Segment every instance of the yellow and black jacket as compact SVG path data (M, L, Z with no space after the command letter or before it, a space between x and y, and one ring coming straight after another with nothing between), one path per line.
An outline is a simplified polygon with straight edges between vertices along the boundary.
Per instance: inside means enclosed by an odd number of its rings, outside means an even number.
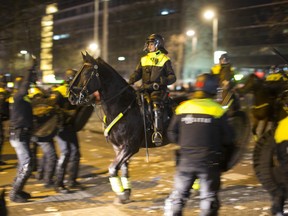
M211 73L219 77L219 80L221 84L224 81L232 82L234 78L234 71L231 65L232 64L219 65L221 64L215 64L211 69Z
M234 134L233 129L228 125L227 116L224 109L217 103L211 99L205 98L207 99L194 99L181 103L176 109L176 113L172 119L168 129L168 136L171 141L180 145L179 154L180 152L179 168L187 171L191 168L199 167L197 168L206 167L210 164L220 164L220 156L224 148L233 148L233 144Z
M165 86L173 84L176 80L176 77L174 71L172 67L171 60L163 53L159 50L158 51L149 53L141 58L140 62L139 63L136 68L135 72L130 76L129 83L133 83L141 79L142 79L143 84L148 84L157 83L161 85L165 88Z
M72 124L73 119L76 112L77 106L71 104L68 99L68 89L69 87L67 83L63 83L63 84L53 89L53 90L50 96L50 100L52 100L55 105L60 106L58 107L62 110L64 117L63 117L65 121L64 120L64 125L68 125Z
M286 75L283 73L280 72L276 73L272 73L266 76L264 84L267 89L269 89L269 90L273 97L278 97L283 91L287 89L288 83L288 79Z

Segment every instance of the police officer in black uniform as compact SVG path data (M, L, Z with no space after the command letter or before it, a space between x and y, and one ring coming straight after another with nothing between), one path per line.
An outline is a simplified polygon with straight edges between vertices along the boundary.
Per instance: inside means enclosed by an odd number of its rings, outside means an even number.
M181 216L184 207L190 195L190 191L193 184L196 179L200 179L200 202L201 216L216 216L220 205L218 197L218 192L220 188L221 164L221 154L224 148L232 150L234 145L233 144L234 134L233 129L229 126L225 110L216 102L212 99L216 95L219 82L216 76L206 73L198 76L195 85L195 91L191 100L184 102L176 108L176 113L172 118L171 122L168 129L168 136L171 141L180 145L179 153L178 164L174 181L174 187L173 191L165 201L164 216Z
M164 39L161 35L157 34L151 34L146 40L144 50L147 54L143 57L141 59L135 70L131 75L129 79L129 84L133 84L138 80L142 79L143 88L149 95L152 101L154 117L154 133L152 136L152 140L155 145L162 145L162 132L163 128L162 123L162 112L161 108L167 89L167 85L171 85L176 81L176 77L172 66L170 58L167 56L168 52L164 46Z
M73 79L77 72L76 70L72 69L68 69L65 73L65 82L61 85L54 89L50 96L61 109L63 113L63 117L64 123L63 128L56 137L57 142L61 151L56 168L56 182L55 188L56 192L63 193L69 193L69 189L64 185L64 179L66 172L67 167L68 169L68 184L69 188L81 188L80 182L76 181L78 175L80 160L80 154L79 143L77 133L74 127L73 122L77 107L70 104L67 94L69 86L69 84Z
M28 91L30 84L35 81L35 74L34 67L26 73L22 79L18 78L15 82L15 91L13 95L13 103L10 112L10 143L14 148L16 152L18 160L17 174L14 180L10 194L10 200L14 202L26 202L31 197L29 193L23 191L24 186L31 174L33 166L32 161L32 155L30 147L30 142L31 134L33 126L33 115L32 110L31 101L28 96Z

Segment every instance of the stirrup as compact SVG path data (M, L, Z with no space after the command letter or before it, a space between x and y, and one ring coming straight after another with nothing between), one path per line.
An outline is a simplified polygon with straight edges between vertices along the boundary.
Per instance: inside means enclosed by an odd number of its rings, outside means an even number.
M153 133L152 136L152 143L153 143L157 146L163 145L162 144L162 134L159 132L157 131Z

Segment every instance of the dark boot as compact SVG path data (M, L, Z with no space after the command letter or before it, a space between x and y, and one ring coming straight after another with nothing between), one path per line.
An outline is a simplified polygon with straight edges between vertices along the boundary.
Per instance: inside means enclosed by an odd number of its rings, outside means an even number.
M80 190L84 189L82 185L76 180L78 176L79 168L79 160L77 159L75 160L70 162L70 165L68 174L69 176L68 185L70 189L80 189Z
M31 197L31 195L27 192L23 191L22 190L19 194L23 197L27 199L30 199Z
M70 193L69 189L64 186L65 185L61 185L59 186L55 186L55 191L58 193L66 194Z
M32 172L32 168L31 164L25 164L21 170L18 173L15 179L13 184L12 189L10 192L10 200L14 202L18 202L20 203L27 202L27 199L31 197L30 194L28 197L28 193L24 192L23 189L25 184L30 176Z
M157 146L161 146L163 141L162 132L162 114L160 110L160 109L157 108L153 110L154 114L154 133L152 135L152 142Z
M283 196L279 194L280 195L276 194L278 195L274 195L274 197L272 197L272 204L271 211L272 215L282 216L282 215L284 216L284 208L285 200L284 196Z
M61 156L56 167L56 175L55 190L57 193L61 193L65 194L70 192L69 191L64 185L64 179L67 165L68 159L67 157L63 156Z

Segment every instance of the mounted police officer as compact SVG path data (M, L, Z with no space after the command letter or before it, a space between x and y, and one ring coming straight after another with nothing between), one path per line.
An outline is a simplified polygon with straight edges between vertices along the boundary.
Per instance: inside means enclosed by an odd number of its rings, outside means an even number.
M70 104L67 94L69 86L69 84L73 79L77 72L76 70L72 69L68 69L65 73L65 82L61 85L55 88L51 94L50 98L52 98L55 102L55 104L59 106L63 113L64 124L62 129L56 137L56 139L60 149L60 156L56 168L56 179L55 188L56 192L63 193L69 193L69 189L64 185L64 179L66 172L67 168L69 168L68 173L68 184L69 188L81 188L80 183L76 181L78 175L80 159L80 154L79 143L77 135L77 131L75 130L73 122L76 111L76 106Z
M154 132L152 136L152 142L156 145L162 145L162 132L163 128L162 121L163 121L162 116L163 114L161 109L163 102L163 100L167 93L167 85L171 85L176 81L176 77L172 66L170 58L167 56L168 52L164 46L164 39L161 35L157 34L151 34L146 40L144 47L144 51L148 53L142 57L134 72L130 76L129 80L129 84L133 84L138 80L142 79L142 83L143 89L148 95L152 102L154 117Z
M31 197L29 193L23 191L24 186L31 174L33 166L32 161L32 155L30 147L30 141L32 133L33 123L33 115L31 101L28 95L28 91L30 84L35 82L35 73L34 67L25 74L23 78L16 78L14 85L14 90L11 107L10 114L10 143L14 148L17 155L18 161L17 174L14 180L10 194L10 200L14 202L26 202Z
M233 142L234 140L234 130L229 126L227 116L224 109L216 102L212 99L216 96L219 82L216 76L206 73L198 76L195 85L195 91L191 100L184 102L176 108L176 114L173 116L167 132L169 140L180 145L178 163L174 183L174 188L172 192L165 202L164 213L165 216L181 216L184 207L190 195L191 187L196 179L200 179L200 202L201 216L216 216L220 205L218 194L220 188L221 164L221 157L223 149L230 151L234 148Z
M240 107L240 102L238 98L234 93L233 91L232 91L235 85L234 74L234 70L231 63L229 55L225 53L220 56L219 60L219 64L214 65L211 69L211 74L218 76L219 80L219 87L218 91L217 100L219 102L224 106L230 105L229 104L229 102L233 100L232 109L230 109L230 111L234 110L234 111L239 109Z
M269 73L266 77L265 80L264 84L269 90L273 98L277 98L286 88L288 84L288 76L283 69L283 68L275 66L271 66Z
M234 77L234 73L230 60L230 58L227 53L225 53L221 55L219 59L219 64L214 65L211 69L211 73L219 77L220 88L221 87L225 89L231 89L231 88L233 85Z

